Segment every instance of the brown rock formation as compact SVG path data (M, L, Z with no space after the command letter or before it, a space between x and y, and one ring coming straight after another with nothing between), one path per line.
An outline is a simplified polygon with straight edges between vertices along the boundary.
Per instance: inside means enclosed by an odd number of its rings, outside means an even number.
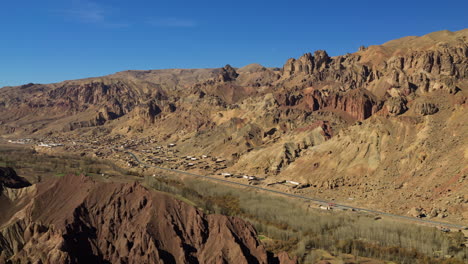
M287 61L283 68L283 73L284 77L288 77L297 74L312 74L316 73L323 72L326 67L327 69L329 62L332 60L324 50L315 51L312 57L311 53L306 53L297 60L293 58Z
M218 215L207 215L191 206L162 194L150 192L138 184L97 183L83 176L67 176L59 180L55 180L27 188L29 191L18 192L14 195L4 193L2 199L9 199L12 207L16 206L16 216L0 224L0 262L27 263L185 263L267 263L279 260L268 255L264 248L257 239L255 231L251 225L238 218ZM280 263L293 263L290 259L282 255Z
M393 115L398 115L403 113L408 109L406 105L406 103L407 103L405 98L399 96L397 97L393 97L388 100L387 100L385 104L388 112Z
M299 108L310 112L320 110L338 110L343 112L358 120L363 120L369 117L381 108L381 103L372 94L367 91L362 89L358 89L347 92L342 92L324 89L320 90L311 89L307 89L293 94L278 94L277 100L280 105L288 107Z
M14 170L12 168L8 167L0 167L0 193L2 189L2 187L18 189L19 188L23 188L31 185L27 180L22 177L18 176Z
M239 75L233 67L228 64L223 68L222 69L220 75L220 80L224 82L232 81L236 80L236 79Z
M439 110L437 106L435 104L428 102L420 102L415 105L414 108L415 113L425 116L426 115L430 115L435 114Z

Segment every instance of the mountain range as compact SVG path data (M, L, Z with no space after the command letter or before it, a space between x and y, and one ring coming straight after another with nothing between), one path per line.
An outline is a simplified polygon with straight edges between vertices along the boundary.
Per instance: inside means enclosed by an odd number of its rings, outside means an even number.
M467 98L468 94L468 28L457 32L441 31L418 37L406 37L375 46L362 47L354 53L331 57L325 51L320 50L287 60L282 68L268 68L254 63L238 69L228 65L221 68L204 69L131 70L100 77L66 81L52 84L31 84L0 88L0 135L6 139L26 137L44 140L52 137L149 139L156 145L176 144L180 155L209 155L223 158L226 162L226 170L260 176L271 182L293 180L310 187L300 191L315 196L345 200L349 203L405 215L421 212L428 216L446 218L457 223L468 223L468 136Z

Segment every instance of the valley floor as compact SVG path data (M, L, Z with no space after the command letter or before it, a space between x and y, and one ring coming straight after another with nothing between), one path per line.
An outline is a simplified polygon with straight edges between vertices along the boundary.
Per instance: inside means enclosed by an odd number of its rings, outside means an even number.
M166 146L155 143L145 144L136 140L123 139L119 141L106 142L100 139L94 140L87 138L81 138L80 140L63 138L47 139L48 144L43 143L41 139L35 139L22 144L17 143L21 141L0 142L4 147L33 148L36 152L52 155L74 155L112 163L123 169L131 170L135 175L150 175L160 173L162 169L167 169L180 174L201 176L225 183L251 187L306 200L313 202L313 207L328 209L360 211L381 217L390 217L405 221L412 221L433 226L441 227L443 226L457 230L468 226L468 219L461 218L456 215L449 215L442 212L436 217L416 217L417 212L408 212L408 205L390 205L383 207L376 203L377 197L350 196L338 189L316 188L312 186L293 181L278 180L266 175L249 175L237 171L233 172L228 169L227 161L221 158L204 155L181 155L176 146ZM115 172L110 175L99 173L95 177L103 176L105 180L111 176L125 182L135 180ZM412 213L416 215L408 215Z
M325 254L318 254L316 250L310 251L311 247L325 248L330 252L334 252L329 260L344 259L340 252L344 250L326 245L321 237L321 245L310 246L313 236L309 237L307 229L312 228L309 224L294 226L298 223L310 223L309 218L314 219L322 218L321 223L316 228L321 230L331 224L331 230L344 228L339 223L354 223L347 227L355 228L360 232L350 236L364 238L369 229L382 228L386 226L392 228L387 232L403 232L399 228L405 229L407 233L415 232L421 234L421 228L435 236L445 237L444 231L426 227L413 225L415 220L425 225L440 227L439 223L429 223L416 218L403 218L382 213L377 213L364 209L351 210L353 207L332 201L328 202L324 200L311 198L304 193L304 189L293 188L294 184L285 185L281 184L267 186L262 180L254 180L210 174L210 178L193 179L194 175L202 174L200 169L189 169L189 172L166 168L139 162L127 152L127 148L116 150L115 155L122 158L118 166L113 166L114 162L95 158L91 159L77 155L72 158L64 158L70 157L70 153L59 151L61 147L40 149L33 156L47 157L41 164L49 166L49 170L38 173L32 160L30 165L24 164L17 171L34 182L38 180L38 175L43 175L41 181L50 176L60 177L67 173L77 173L81 170L99 181L106 181L131 182L137 180L152 188L173 194L180 199L193 204L211 212L240 216L252 222L270 247L293 252L303 258L320 255L323 260ZM284 215L273 216L273 222L261 222L272 217L269 212L281 211L286 212L288 208L300 208L288 213L287 220L277 221ZM8 144L0 146L4 150L15 150L19 153L32 147L27 145ZM10 160L2 159L2 166L14 165L15 155L8 155ZM327 235L338 236L337 241L341 239L348 240L346 232L340 235L336 234L332 235L334 231ZM352 263L384 263L377 261L373 262L368 259L363 259ZM361 255L360 250L354 249L350 251L343 251L357 255ZM461 226L446 224L454 231ZM363 254L364 256L380 258L384 256ZM262 209L257 208L256 202L266 206ZM444 251L436 250L438 255L448 253ZM132 160L137 163L129 167L128 163ZM300 199L284 199L285 195L291 198L302 198ZM82 163L78 163L86 158L90 161ZM17 159L16 165L21 163L21 158ZM459 232L452 232L453 236L458 236ZM255 209L255 213L250 210L252 205ZM131 152L136 156L136 152L134 148ZM297 253L302 250L309 253ZM399 252L400 256L407 254ZM237 187L233 189L233 182ZM258 214L263 214L259 219ZM22 154L24 159L27 155Z

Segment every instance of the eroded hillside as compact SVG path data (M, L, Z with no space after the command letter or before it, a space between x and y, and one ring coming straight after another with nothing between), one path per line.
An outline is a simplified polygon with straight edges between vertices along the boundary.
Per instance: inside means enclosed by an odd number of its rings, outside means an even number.
M219 215L208 215L189 205L163 194L150 191L138 184L99 183L83 176L68 176L27 187L22 179L3 173L0 177L1 183L0 204L2 211L0 226L0 262L5 263L274 263L294 263L283 253L279 259L268 253L258 240L255 229L248 223L238 218Z

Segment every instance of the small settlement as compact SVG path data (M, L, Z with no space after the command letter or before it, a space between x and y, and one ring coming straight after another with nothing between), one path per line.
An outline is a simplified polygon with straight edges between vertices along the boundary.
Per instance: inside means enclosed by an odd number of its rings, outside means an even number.
M107 159L122 167L136 168L145 169L151 166L176 170L191 171L195 173L206 174L215 176L217 175L235 181L245 181L253 185L261 184L267 186L279 184L295 189L299 189L303 187L299 182L288 180L271 183L264 183L265 178L238 172L234 173L224 171L228 168L226 159L208 154L188 155L181 155L179 151L176 143L159 144L150 138L141 138L129 139L120 135L116 135L111 137L89 136L83 136L78 139L64 136L49 136L41 138L23 139L10 139L7 143L16 144L30 144L38 151L57 148L57 151L62 151L95 158ZM133 158L128 152L132 153L138 157L138 161ZM53 150L47 150L48 153Z

